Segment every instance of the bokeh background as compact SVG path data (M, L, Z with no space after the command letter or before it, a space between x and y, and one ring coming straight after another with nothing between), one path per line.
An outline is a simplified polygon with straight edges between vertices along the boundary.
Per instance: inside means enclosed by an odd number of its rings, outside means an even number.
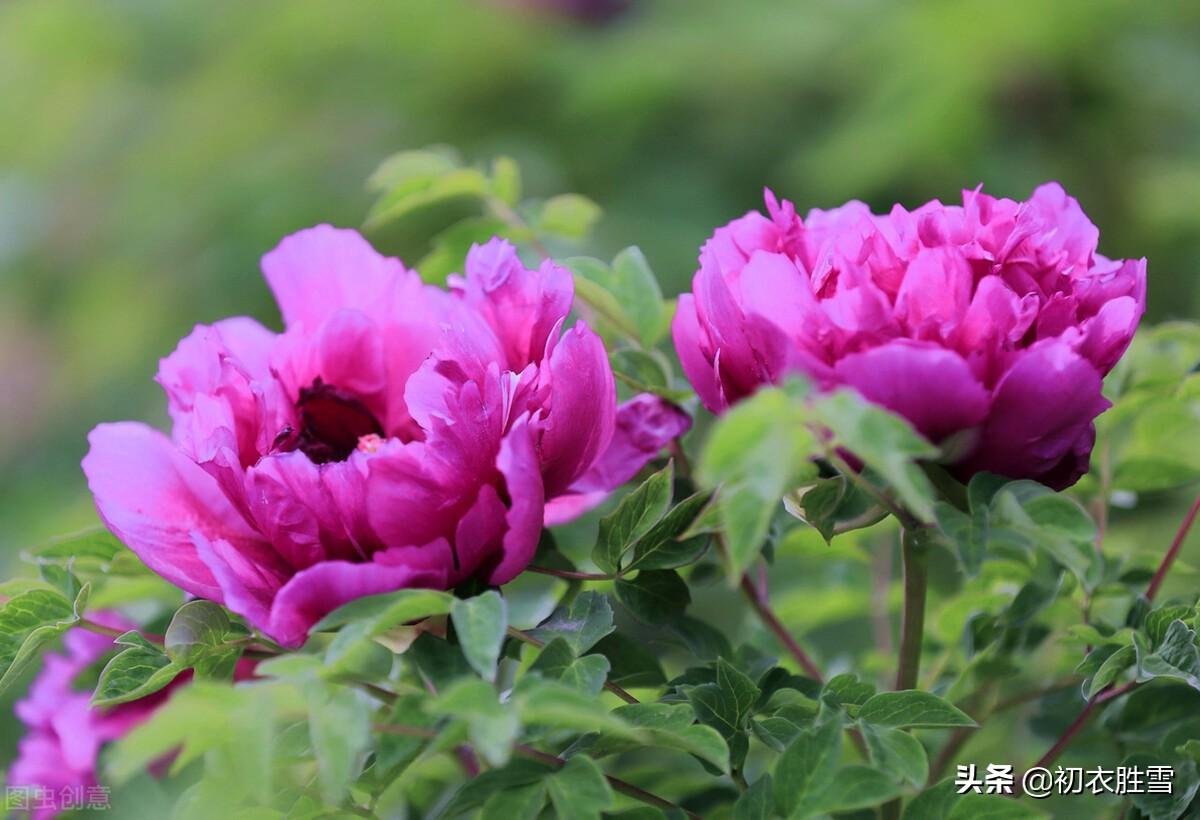
M601 24L476 0L395 0L385 3L113 0L0 3L0 567L11 567L20 549L96 521L79 466L92 425L117 418L165 419L164 403L152 377L158 362L194 324L245 312L275 325L279 320L258 272L258 258L286 233L320 221L358 226L372 201L362 182L381 159L396 150L443 142L480 161L502 152L520 160L530 195L583 192L605 208L592 251L603 257L630 243L643 247L670 296L688 285L699 245L713 227L759 204L766 184L805 209L860 198L878 208L958 197L960 188L983 184L993 194L1024 198L1042 180L1060 179L1100 227L1105 255L1149 257L1151 321L1200 315L1200 3L1096 0L896 3L889 0L632 0L625 12ZM781 613L816 630L862 611L869 590L830 585L780 602Z

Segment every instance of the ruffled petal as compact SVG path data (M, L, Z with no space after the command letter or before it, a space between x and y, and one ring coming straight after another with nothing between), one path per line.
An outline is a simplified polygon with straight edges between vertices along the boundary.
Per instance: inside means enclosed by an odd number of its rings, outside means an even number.
M211 572L197 554L192 542L192 533L253 548L262 542L221 491L214 479L176 449L166 437L143 424L128 422L100 425L89 435L90 449L82 464L100 515L110 529L156 573L193 595L222 601L221 592Z
M560 339L549 356L548 366L540 373L549 383L550 402L539 417L535 427L541 431L540 451L543 477L547 494L552 496L564 490L590 467L611 442L615 420L615 384L603 341L581 321Z
M693 295L689 293L680 295L672 325L672 336L676 352L685 375L689 380L704 406L711 412L720 413L726 408L711 357L712 344L704 327L699 323Z
M501 585L507 583L523 571L535 555L542 528L545 494L532 434L526 419L522 417L516 421L501 446L496 465L503 476L509 499L509 509L506 517L507 531L503 538L501 556L487 579L490 584Z
M685 434L691 427L691 419L684 411L668 401L652 394L640 394L620 405L617 411L615 431L610 445L585 474L570 486L567 493L547 500L545 523L550 526L565 523L602 502L612 491L632 478L671 441Z
M1019 357L995 388L988 420L984 426L978 448L962 468L971 473L985 470L1009 477L1029 477L1052 482L1056 489L1069 485L1079 474L1065 478L1059 464L1069 456L1075 465L1068 473L1086 468L1086 459L1079 458L1079 453L1091 450L1088 442L1094 439L1093 420L1111 404L1101 394L1101 376L1093 364L1073 351L1067 339L1054 338L1037 344Z
M358 549L341 514L339 498L328 486L329 481L345 481L343 473L350 472L352 482L359 475L356 466L347 461L316 465L301 451L266 457L247 472L246 478L251 510L258 528L293 569L300 570L324 560L364 558L365 554Z
M509 371L519 372L527 365L543 359L547 342L556 326L565 318L571 307L574 294L573 278L568 270L550 261L544 261L537 271L528 270L519 258L515 247L506 240L493 239L482 245L473 245L465 258L465 278L452 280L452 285L462 293L467 303L485 318L503 345Z
M834 366L837 377L845 384L855 388L866 398L906 418L921 434L935 442L955 433L981 424L988 413L989 395L973 374L965 361L955 352L932 344L896 339L886 345L844 357Z
M270 610L269 624L263 630L283 647L294 648L303 644L311 627L327 614L343 604L361 597L406 588L446 588L449 568L453 566L453 557L448 543L443 538L419 547L396 547L376 554L371 562L361 563L331 561L317 564L294 575L274 597Z
M420 279L398 260L380 255L357 231L320 225L289 235L262 259L263 273L278 303L286 326L301 324L314 329L334 312L344 308L357 309L371 316L390 305L390 290L407 279Z

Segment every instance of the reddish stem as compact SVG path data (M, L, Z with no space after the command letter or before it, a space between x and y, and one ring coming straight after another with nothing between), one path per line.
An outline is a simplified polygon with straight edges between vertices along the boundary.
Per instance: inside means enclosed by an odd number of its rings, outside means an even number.
M612 580L616 578L616 575L600 573L591 573L567 570L561 570L553 568L534 565L530 565L525 568L532 572L572 580L597 581Z
M1167 552L1164 556L1146 591L1146 599L1151 601L1155 597L1182 548L1184 542L1200 510L1200 496L1198 496L1186 514Z
M1126 693L1137 686L1137 682L1129 682L1119 687L1106 689L1097 695L1090 701L1057 741L1031 768L1045 768L1053 763L1084 727L1097 707Z
M819 682L823 682L823 676L818 666L792 636L774 613L764 596L760 596L759 591L747 573L741 580L741 588L762 621L801 666L809 677Z

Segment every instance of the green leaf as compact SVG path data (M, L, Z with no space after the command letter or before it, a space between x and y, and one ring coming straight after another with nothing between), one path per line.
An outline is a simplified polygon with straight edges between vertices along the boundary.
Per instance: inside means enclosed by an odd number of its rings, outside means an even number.
M1135 663L1137 659L1136 648L1130 644L1117 649L1106 657L1086 684L1085 695L1089 700L1112 683L1122 673Z
M40 563L38 569L43 580L63 593L67 600L73 600L77 597L82 585L72 570L74 560L69 558L65 567L47 563Z
M517 820L521 818L535 818L539 816L547 796L546 786L542 783L534 783L493 793L484 803L479 816L480 820Z
M1147 613L1140 627L1149 639L1153 647L1157 647L1163 643L1173 622L1179 620L1186 620L1195 613L1193 607L1178 605L1166 605Z
M401 151L385 158L367 180L367 190L378 192L387 191L415 179L434 178L461 166L461 162L454 150L445 146L432 146L422 149Z
M663 301L658 281L640 249L628 246L614 257L611 267L612 277L610 289L621 303L637 329L640 341L648 348L655 345L665 327L663 320Z
M837 522L838 509L846 496L849 483L845 476L838 475L833 477L820 479L809 487L795 493L787 500L789 511L818 531L827 543L831 542Z
M824 791L833 781L835 769L840 755L842 739L842 720L840 709L824 708L811 728L800 733L776 761L773 774L775 804L778 812L787 817L799 814L802 808Z
M618 578L613 585L617 597L637 619L652 624L659 624L670 621L683 614L691 599L688 587L675 570L641 570L633 580Z
M724 659L719 659L715 667L715 682L686 687L683 692L693 706L698 720L717 729L727 740L744 729L759 695L759 689L751 679Z
M666 514L671 500L674 478L673 462L669 462L663 469L653 474L633 491L625 496L614 511L601 520L597 541L592 557L597 566L607 573L618 573L621 568L622 556Z
M45 647L79 622L90 592L90 584L83 584L73 604L59 592L45 589L31 589L14 596L0 608L0 693L8 688L38 656Z
M1175 820L1186 812L1200 786L1200 777L1195 760L1174 755L1167 759L1163 755L1144 752L1136 752L1126 757L1121 766L1141 768L1144 772L1148 767L1170 765L1173 770L1170 793L1156 793L1130 794L1129 798L1147 820Z
M441 815L450 818L461 817L485 804L493 795L503 792L542 784L555 770L542 762L519 758L500 768L490 769L467 781L456 793ZM508 820L514 820L527 815L510 815Z
M724 555L728 580L733 586L760 553L772 518L784 493L816 474L816 466L809 458L819 449L808 427L809 415L803 404L791 395L801 388L792 383L784 388L768 388L739 403L716 422L702 453L698 470L699 478L710 487L720 486L716 501L728 548Z
M607 732L614 735L639 739L640 735L624 721L610 712L602 700L582 693L559 682L549 681L532 676L525 676L515 689L512 700L523 722L553 728L582 732Z
M970 792L959 797L950 810L947 820L1035 820L1046 817L1044 813L1006 796L983 794Z
M604 593L592 590L579 594L569 605L560 607L542 624L529 633L547 643L560 636L569 644L575 656L581 656L614 630L612 606Z
M942 532L953 545L960 564L966 576L972 578L978 575L987 552L990 514L989 508L985 505L973 508L970 513L964 513L952 505L939 500L934 506L934 514L938 525Z
M957 791L957 787L952 779L947 778L925 790L916 796L904 807L903 820L948 820L950 812L960 796Z
M729 773L729 748L721 734L709 725L695 724L696 715L691 706L681 703L639 703L618 707L612 714L639 730L637 739L621 736L601 736L587 748L588 753L596 757L630 751L647 746L678 750L695 756L719 771Z
M117 644L127 647L111 659L102 670L91 701L92 708L103 708L140 699L164 688L186 668L185 664L173 661L158 647L152 644L137 632L130 631L115 640Z
M760 777L744 792L740 795L734 806L733 813L733 820L770 820L773 816L774 803L773 798L772 782L770 774L765 774Z
M642 643L633 640L623 634L614 632L595 643L594 650L607 658L610 664L608 678L612 683L626 688L649 687L660 686L666 682L666 677L657 656Z
M511 207L515 207L521 199L521 178L520 169L516 161L506 156L499 156L492 161L491 174L492 193L503 202Z
M858 717L861 721L883 727L908 728L973 727L977 725L969 716L947 701L931 693L918 690L899 691L879 693L870 698L859 710Z
M832 678L825 684L823 691L832 694L838 703L845 705L861 706L869 700L875 693L875 686L864 681L860 681L856 675L849 673L843 673Z
M899 787L884 773L866 766L851 765L843 767L835 772L831 781L822 789L804 800L801 811L792 815L805 817L820 814L849 811L874 807L887 801L899 794Z
M599 260L583 257L577 257L565 260L564 264L574 273L575 296L595 313L595 318L599 320L597 330L601 331L607 341L612 342L611 336L614 332L619 337L625 339L638 339L638 329L626 313L620 301L606 286L612 275L607 265Z
M415 759L424 745L429 741L425 738L388 733L378 733L375 764L386 777L392 777ZM437 722L435 717L428 714L425 705L429 698L424 693L400 695L392 705L388 714L387 723L421 729L432 729Z
M426 706L431 714L442 715L466 721L472 746L491 766L502 766L509 760L512 745L520 730L520 722L515 711L501 704L494 689L482 680L471 678L464 678L454 683Z
M850 390L838 390L821 397L812 404L815 415L834 435L836 445L848 450L885 479L908 510L924 522L933 520L934 489L916 461L936 458L940 450L919 435L907 421L866 400Z
M590 655L580 658L575 657L569 644L562 638L555 638L542 649L529 671L538 673L551 680L558 680L567 685L588 694L597 695L603 688L609 669L609 660L601 655Z
M328 680L339 680L366 682L385 679L392 670L393 653L370 636L371 623L360 622L341 629L326 649L320 675Z
M1006 485L992 501L992 517L996 526L1005 528L1024 540L1031 549L1042 550L1060 565L1069 570L1088 588L1093 587L1096 570L1097 554L1094 546L1095 526L1091 518L1079 504L1065 495L1060 495L1032 481L1019 481Z
M393 186L376 201L369 211L364 226L365 231L373 232L388 224L405 218L421 210L457 199L481 200L488 193L489 181L480 170L472 168L456 168L434 176L412 177L403 183Z
M164 635L164 649L167 656L180 666L195 667L200 676L220 676L231 672L241 652L241 646L228 646L230 640L245 635L244 629L235 630L224 610L217 604L204 600L194 600L183 605L174 615Z
M456 599L452 602L450 616L463 653L471 667L489 682L495 679L497 662L507 626L506 602L496 590L489 590L481 595L468 599Z
M1170 624L1160 646L1152 651L1147 640L1140 633L1134 635L1139 681L1162 677L1179 680L1200 691L1200 650L1196 642L1196 632L1180 619Z
M111 532L103 528L94 528L54 539L45 545L32 551L34 557L44 560L67 560L73 558L93 559L102 563L109 563L119 555L129 551Z
M369 706L359 692L350 688L309 683L305 688L311 744L316 760L321 792L326 802L335 805L342 801L349 783L358 777L372 738Z
M613 793L602 771L596 763L586 756L579 755L572 758L557 772L547 779L546 784L556 817L566 820L599 820L601 813L611 807L613 800Z
M909 733L902 730L877 726L873 724L862 722L860 728L868 749L871 761L879 770L898 782L905 782L918 787L922 786L928 777L928 758L923 745Z
M674 507L640 539L634 545L633 556L623 569L627 572L635 569L644 570L673 569L693 563L707 550L709 539L704 535L680 539L712 499L712 493L701 491L687 498Z
M579 194L568 193L555 196L547 200L542 206L534 222L534 226L537 231L552 234L570 239L584 239L590 232L592 227L601 214L601 209L593 201Z
M332 630L353 622L368 621L372 624L371 634L379 635L398 625L425 618L449 614L454 597L450 594L436 590L422 589L404 589L393 592L368 596L356 599L334 610L319 621L311 630L315 632Z

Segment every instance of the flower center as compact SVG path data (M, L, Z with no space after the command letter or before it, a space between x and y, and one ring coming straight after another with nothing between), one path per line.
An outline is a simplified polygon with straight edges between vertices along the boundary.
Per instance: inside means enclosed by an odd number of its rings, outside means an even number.
M346 460L357 447L360 439L365 436L382 437L384 432L382 426L362 401L350 394L324 382L318 377L310 387L301 389L296 405L300 420L300 431L286 430L280 434L279 448L289 451L300 449L315 463L319 464Z

